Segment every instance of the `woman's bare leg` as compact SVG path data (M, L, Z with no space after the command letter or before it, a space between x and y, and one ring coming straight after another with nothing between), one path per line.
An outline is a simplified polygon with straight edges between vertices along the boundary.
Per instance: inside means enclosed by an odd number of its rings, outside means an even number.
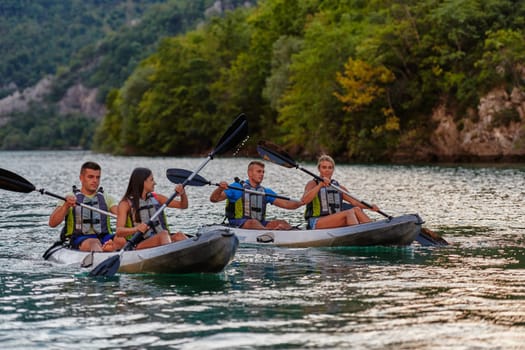
M88 251L88 252L92 251L97 252L101 252L102 250L102 246L99 239L95 238L89 238L82 241L82 242L79 247L80 252L81 251Z
M187 239L187 237L184 233L180 232L177 232L171 235L171 241L174 242L183 240Z
M158 233L151 237L141 242L137 245L137 250L142 249L154 247L171 243L171 238L168 232L167 231L163 231L159 233Z
M359 221L356 215L356 212L353 207L352 209L346 210L342 212L345 213L346 213L346 225L349 226L359 224Z
M358 223L367 223L372 221L364 212L361 208L357 207L353 207L355 208L352 208L355 212L356 219L358 220Z
M265 228L258 220L252 219L248 219L241 227L241 228L246 229L265 229Z
M354 225L359 223L356 216L353 208L348 210L347 210L319 218L315 227L321 229L326 228L331 228L347 226Z
M115 236L112 240L108 240L102 247L103 252L109 252L119 250L123 248L127 241L122 237L117 237Z
M265 229L282 230L290 230L293 228L292 227L287 221L283 220L271 220L273 221L269 221L265 227Z
M121 237L114 237L113 242L114 242L114 246L116 250L120 250L121 249L126 245L127 241L125 238Z

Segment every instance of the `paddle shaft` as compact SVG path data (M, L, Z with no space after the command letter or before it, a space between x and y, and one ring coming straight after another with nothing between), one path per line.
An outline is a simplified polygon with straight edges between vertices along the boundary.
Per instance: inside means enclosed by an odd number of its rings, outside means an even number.
M90 206L80 202L76 201L76 204L82 207L99 213L102 214L115 218L117 217L116 214L111 213L95 207ZM35 190L43 195L47 195L61 200L66 201L66 198L47 191L44 189L38 189L40 190Z
M151 217L147 224L150 228L153 224L153 222L162 212L171 202L179 194L176 190L167 200ZM199 167L182 183L183 188L194 178L196 174L202 170L207 164L207 163L213 159L213 155L210 153L205 161L203 161Z
M61 200L66 201L66 198L55 194L45 190L46 189L38 189L30 182L26 179L19 175L11 171L1 168L0 169L0 188L5 190L25 193L29 193L35 191L55 198ZM116 215L114 214L76 201L76 204L93 211L116 218Z
M232 186L228 186L228 188L237 190L241 190L248 193L259 195L268 196L282 199L286 200L290 200L290 198L274 194L247 189L244 188L240 189ZM235 182L240 183L242 186L245 182L241 180L237 177L235 177ZM220 184L215 184L218 185Z
M188 182L192 180L197 173L217 154L221 154L231 149L234 145L238 144L241 138L247 137L248 129L248 125L244 114L240 114L221 138L215 148L202 163L182 184L183 188L185 187ZM132 249L140 240L143 234L141 231L137 231L121 250L118 255L109 258L97 265L89 274L91 276L113 276L118 270L120 265L120 261L124 251ZM147 223L148 227L153 227L153 221L157 219L157 218L170 203L177 196L178 192L176 190L166 201L150 218Z
M191 172L185 169L171 168L167 170L167 176L170 181L177 184L182 182L187 179ZM234 190L241 191L257 195L273 197L282 199L286 200L290 200L290 198L276 194L261 192L249 189L241 188L229 185L226 188ZM199 175L195 175L193 179L187 181L187 185L192 186L201 186L208 185L221 186L221 183L213 183ZM240 180L236 176L235 182L243 184L244 182Z
M424 246L433 245L448 245L448 242L431 231L427 229L425 230L421 230L416 239L420 244ZM355 198L346 191L340 187L332 183L331 182L331 187L353 198L369 208L373 208L370 204ZM295 167L305 172L320 181L324 181L324 179L317 175L302 167L295 163ZM377 212L384 216L390 220L393 218L389 215L380 210Z
M146 224L149 228L153 227L153 223L163 211L174 200L178 194L176 190L166 201L165 203L161 205L157 211L152 215ZM122 256L124 251L130 250L136 243L139 239L144 233L140 231L136 231L133 235L126 243L124 247L120 251L116 263L120 264L120 260ZM185 180L182 184L183 188L185 187L187 183L191 181L197 173L201 171L206 165L209 161L213 159L213 155L214 154L210 153L205 161ZM97 272L93 273L96 270L92 270L93 275L97 275Z
M257 195L272 197L286 200L290 200L290 198L276 194L274 194L247 189L242 188L238 188L233 186L228 185L228 188L231 189ZM215 184L213 185L220 186L220 184L219 184Z
M329 185L338 191L352 198L366 206L371 209L372 209L372 205L371 205L364 201L360 200L356 198L346 191L339 186L333 183ZM296 164L296 168L312 176L319 181L325 182L324 181L324 179L318 175L313 173L310 171ZM392 216L389 215L380 210L376 211L385 217L392 220Z
M182 184L183 188L208 164L208 162L212 160L216 154L221 154L233 146L232 143L238 144L238 136L243 134L244 130L247 134L247 122L243 113L241 113L221 138L215 148L201 164ZM178 193L175 191L159 209L155 212L147 223L150 228L153 224L153 222L162 212L177 195Z
M280 150L278 146L261 140L258 145L257 150L264 160L268 160L291 169L293 167L299 169L312 176L319 181L325 181L321 177L298 165L287 153L282 150ZM445 240L429 230L422 228L417 237L418 242L423 245L449 245ZM371 205L354 197L342 188L331 182L330 186L342 193L355 200L372 209ZM393 217L385 213L378 209L379 213L391 220Z

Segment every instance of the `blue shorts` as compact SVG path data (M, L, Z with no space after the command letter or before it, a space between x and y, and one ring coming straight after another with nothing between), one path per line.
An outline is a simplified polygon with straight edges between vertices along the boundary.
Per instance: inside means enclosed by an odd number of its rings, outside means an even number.
M308 225L307 229L315 229L316 227L317 222L319 219L319 217L315 217L317 218L312 218L308 219Z
M83 241L87 239L94 238L99 239L98 235L94 234L91 234L87 235L73 235L71 240L71 244L72 248L77 249L79 249L79 247ZM115 237L111 234L107 234L101 239L100 240L102 245Z
M229 224L241 228L245 223L248 219L247 218L243 218L241 219L228 219ZM262 220L264 221L260 221L263 226L266 226L268 223L268 221Z

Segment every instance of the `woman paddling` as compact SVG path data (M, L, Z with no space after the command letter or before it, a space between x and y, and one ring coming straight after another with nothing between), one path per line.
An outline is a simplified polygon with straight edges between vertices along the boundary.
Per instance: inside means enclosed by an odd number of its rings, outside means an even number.
M188 238L181 232L170 235L164 213L158 216L152 223L151 227L147 224L158 209L167 201L167 197L154 192L155 183L153 175L151 170L147 168L135 168L130 177L128 187L124 196L118 205L117 224L116 234L121 237L129 237L139 231L143 233L141 241L137 244L136 249L143 249L158 246ZM175 189L180 196L180 200L172 200L167 207L185 209L188 207L188 199L183 186L179 183Z
M332 228L346 226L369 222L372 220L364 213L362 209L370 209L376 211L380 210L375 204L370 208L351 197L342 193L330 185L333 184L348 192L345 187L341 186L338 182L331 179L335 169L335 162L329 155L323 155L319 157L317 166L320 175L325 181L310 180L306 185L302 200L307 205L305 213L305 219L307 220L309 229L313 229ZM353 206L349 209L343 210L343 200L348 202Z

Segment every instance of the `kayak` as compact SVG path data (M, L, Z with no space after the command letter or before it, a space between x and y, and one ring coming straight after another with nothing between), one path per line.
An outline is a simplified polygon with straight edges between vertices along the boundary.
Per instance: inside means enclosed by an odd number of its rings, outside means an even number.
M266 230L246 229L220 224L206 225L199 228L198 233L212 232L219 229L227 229L238 237L241 245L261 245L296 248L317 247L375 246L406 246L411 244L421 232L423 221L418 214L408 214L388 219L350 226L326 229L318 229Z
M177 274L200 273L216 273L221 271L232 261L239 243L238 238L230 231L220 228L199 233L188 239L156 247L138 250L129 250L122 253L120 266L117 272L126 273L158 273ZM44 255L45 259L55 264L79 266L84 269L92 269L109 258L119 254L119 252L84 252L68 248L60 244L50 247Z

